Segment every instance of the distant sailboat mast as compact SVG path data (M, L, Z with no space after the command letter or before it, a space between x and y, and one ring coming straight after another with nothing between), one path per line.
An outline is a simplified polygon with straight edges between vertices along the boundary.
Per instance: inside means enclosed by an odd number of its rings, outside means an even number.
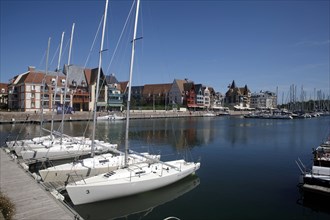
M43 124L44 119L43 115L43 111L44 99L46 82L46 77L48 73L48 65L49 53L51 38L50 36L48 40L48 45L46 59L46 64L45 75L42 81L42 88L43 86L42 92L41 107L40 105L41 109L41 114L40 131L40 137L42 136Z
M52 107L52 112L51 129L51 140L53 140L53 136L54 122L54 116L55 112L54 114L55 109L54 108L56 103L57 89L58 76L60 67L60 63L62 51L63 41L64 36L64 32L62 32L62 36L61 39L59 55L57 68L56 71L57 73L55 81L54 95Z
M70 66L71 58L71 54L73 38L75 23L73 23L71 32L70 45L69 49L68 64L68 68L66 73L65 82L65 86L66 84L64 91L63 101L62 112L61 131L60 145L61 144L62 144L63 135L64 125L64 110L66 101L67 89L68 78Z
M102 36L99 54L98 75L97 73L96 89L93 113L93 122L92 137L91 156L93 157L95 153L94 149L95 145L95 137L96 121L97 103L99 94L99 84L101 72L102 58L103 47L104 41L105 30L106 26L106 22L108 6L108 0L106 0L105 10L104 15L103 25Z
M130 64L129 76L128 93L127 105L126 120L125 142L125 168L127 165L128 153L129 137L128 132L129 134L129 120L131 95L132 78L134 59L135 46L136 36L138 20L138 17L140 0L137 0L135 20L133 36L132 45L131 57Z

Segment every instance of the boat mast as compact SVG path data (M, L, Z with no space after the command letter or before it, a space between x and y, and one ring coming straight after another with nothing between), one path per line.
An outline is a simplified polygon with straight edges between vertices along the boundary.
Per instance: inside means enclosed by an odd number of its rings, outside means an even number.
M65 86L66 84L64 91L63 101L62 112L61 129L61 133L60 144L62 144L63 135L64 125L64 111L66 100L67 90L67 86L69 71L71 59L71 53L73 38L75 23L73 23L71 32L70 45L69 49L68 64L68 68L66 73L65 82Z
M135 47L136 35L137 30L138 18L139 8L140 0L137 0L135 20L133 36L132 45L131 57L130 64L129 76L128 91L127 107L126 116L126 122L125 141L125 168L127 165L128 151L129 139L128 141L129 123L130 116L129 118L130 110L131 93L132 77L133 70L134 58Z
M42 95L41 110L41 114L40 131L40 138L42 135L43 122L44 120L43 113L44 97L46 82L46 77L48 73L48 65L49 53L51 37L49 37L48 41L48 45L46 59L46 64L45 75L42 81L43 90L42 91Z
M93 113L93 123L92 136L91 155L93 157L95 153L94 151L95 143L95 137L96 121L97 103L99 94L99 89L100 85L99 84L101 72L102 58L103 47L105 31L106 26L106 22L108 6L108 0L106 0L105 10L104 15L103 26L101 42L99 54L99 58L98 71L96 85L95 97Z
M51 129L51 140L53 140L53 135L54 119L54 109L55 111L54 107L56 102L57 90L58 74L59 74L60 64L62 49L64 34L64 32L62 32L62 35L61 39L59 55L57 68L56 71L56 78L55 82L54 95L52 107L52 112Z

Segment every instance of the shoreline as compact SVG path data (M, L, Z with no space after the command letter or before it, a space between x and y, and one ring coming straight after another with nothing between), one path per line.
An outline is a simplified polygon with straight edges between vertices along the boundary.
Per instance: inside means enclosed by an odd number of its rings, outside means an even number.
M150 110L145 111L137 110L131 110L130 119L144 119L167 118L195 117L202 117L207 111L187 111L183 112L177 111L178 112L160 110L156 111ZM41 116L39 113L31 112L0 112L0 124L28 123L40 124L41 120ZM64 114L64 121L93 121L93 112L76 112L72 114ZM63 119L61 114L56 114L52 116L51 112L47 112L43 114L43 119L44 123L50 123L53 117L54 122L59 122ZM125 113L117 112L97 112L97 116L103 116L108 115L114 113L121 116L125 116ZM250 113L248 112L234 111L230 111L229 114L231 116L239 116Z

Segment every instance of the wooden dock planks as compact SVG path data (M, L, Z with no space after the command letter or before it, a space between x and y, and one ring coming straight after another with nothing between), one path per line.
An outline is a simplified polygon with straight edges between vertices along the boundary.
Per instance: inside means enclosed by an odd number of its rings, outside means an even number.
M29 173L20 167L21 166L0 148L0 190L9 197L16 207L16 213L13 219L27 219L42 220L46 219L71 220L76 218L75 214L74 214L59 201L57 200L38 183L36 181Z

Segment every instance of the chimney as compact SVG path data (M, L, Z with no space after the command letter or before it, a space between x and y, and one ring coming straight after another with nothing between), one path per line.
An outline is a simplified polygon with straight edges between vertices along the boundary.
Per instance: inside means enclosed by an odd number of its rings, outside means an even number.
M35 71L35 66L29 66L28 69L28 71L33 72Z

